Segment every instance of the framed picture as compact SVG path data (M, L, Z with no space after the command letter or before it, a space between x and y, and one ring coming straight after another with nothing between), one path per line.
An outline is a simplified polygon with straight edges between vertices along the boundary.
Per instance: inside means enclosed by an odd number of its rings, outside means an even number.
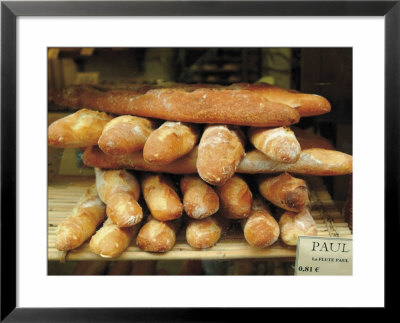
M1 127L1 321L14 322L35 320L60 322L109 321L189 321L224 320L234 321L236 313L245 309L262 309L271 307L388 307L385 284L390 267L386 266L384 254L391 254L390 230L398 227L398 143L400 28L400 1L124 1L120 2L98 1L83 2L43 1L3 1L1 7L2 36ZM354 269L352 277L311 277L253 276L233 277L210 276L194 277L140 276L100 277L48 275L47 201L48 191L47 111L48 62L49 48L68 48L88 49L85 55L90 55L90 48L235 48L350 48L353 67L352 84L354 173L353 178L354 208ZM98 81L99 74L79 73L80 82ZM364 285L369 285L370 293L362 295ZM312 290L309 279L315 279Z

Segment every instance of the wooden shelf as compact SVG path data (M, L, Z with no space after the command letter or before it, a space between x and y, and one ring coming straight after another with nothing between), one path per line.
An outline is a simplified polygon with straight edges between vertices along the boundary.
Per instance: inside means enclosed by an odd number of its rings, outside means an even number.
M160 254L145 252L136 247L134 240L125 252L119 258L107 259L92 253L87 242L80 247L67 253L64 260L68 261L99 260L107 261L124 260L161 260L216 259L220 260L229 259L257 259L268 258L286 260L294 260L296 255L296 248L287 246L279 240L270 247L263 249L258 249L251 246L245 241L243 234L239 225L234 224L214 247L204 250L197 250L187 244L184 230L179 231L176 243L173 249L166 253ZM48 261L59 261L64 254L55 249L55 234L58 224L68 216L80 197L89 186L95 183L94 176L58 176L48 184ZM310 189L312 209L312 214L316 222L319 236L353 237L351 231L333 202L320 177L311 177L306 179Z

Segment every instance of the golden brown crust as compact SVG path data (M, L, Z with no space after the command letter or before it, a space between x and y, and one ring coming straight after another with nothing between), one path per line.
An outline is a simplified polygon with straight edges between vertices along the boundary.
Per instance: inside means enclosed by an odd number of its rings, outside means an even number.
M144 198L151 213L154 218L160 221L169 221L181 217L183 212L183 206L172 182L167 175L161 174L155 174L149 173L143 175L141 179L141 184Z
M221 215L226 218L231 219L242 219L248 217L250 214L253 200L251 191L249 187L245 181L238 175L235 175L227 181L223 186L216 187L216 191L220 198Z
M177 122L166 121L157 129L151 133L146 142L143 149L143 159L150 164L161 165L166 165L190 152L198 142L199 135L199 131L198 127L192 124L188 124Z
M132 239L136 234L139 230L140 224L133 226L124 228L120 228L109 219L108 219L100 229L92 237L90 241L90 250L94 253L99 255L104 258L114 258L120 256L128 247Z
M352 156L338 151L318 148L311 148L302 151L299 160L292 164L281 163L270 160L262 153L256 149L248 152L242 160L236 171L237 173L250 174L273 174L287 171L294 174L298 174L324 176L332 176L352 174ZM193 149L191 153L181 158L170 164L162 166L153 166L145 163L141 155L137 153L125 156L108 156L101 152L96 146L86 148L83 157L84 164L91 167L109 168L112 169L121 168L176 174L192 174L197 173L196 163L197 155L197 148Z
M299 212L309 204L309 194L306 182L302 179L296 178L286 172L277 176L264 178L259 181L258 188L261 195L266 199L275 205L286 210L295 212Z
M100 112L87 109L82 109L65 117L57 120L50 124L48 128L48 145L53 147L62 148L81 148L96 145L99 138L104 127L113 117L103 112Z
M150 216L147 221L140 230L137 237L136 242L137 246L142 250L149 252L166 252L172 249L175 243L176 239L176 235L180 227L181 223L181 219L175 219L177 220L163 222L158 220L151 216Z
M142 150L147 139L156 126L156 123L146 118L142 118L128 115L124 115L115 118L106 124L98 140L98 145L101 150L107 154L112 155L125 155L137 151Z
M143 212L141 207L133 195L128 193L121 192L113 195L108 199L106 210L107 215L114 223L120 227L129 227L134 225L138 223L142 220L143 216Z
M53 95L53 99L56 104L76 108L84 107L121 115L132 115L184 122L244 125L261 126L283 126L298 123L300 116L299 111L303 111L302 104L295 109L285 104L273 102L263 94L264 90L258 85L246 84L227 86L173 84L166 86L150 86L136 87L132 89L123 87L117 88L110 88L86 85L82 86L71 86ZM299 101L295 101L296 105L303 101L309 104L314 102L303 98ZM282 93L293 98L294 94L284 91ZM272 90L268 88L269 93L276 91L274 86ZM313 99L314 95L309 97Z
M222 234L227 228L228 224L227 220L223 219L217 215L215 215L202 219L190 219L187 225L185 234L187 243L194 248L203 249L210 248L216 244L219 240Z
M195 175L186 175L181 178L180 185L181 191L183 195L183 201L184 209L187 215L192 218L196 219L200 219L205 218L211 215L216 213L219 209L219 198L217 194L212 187L202 180L199 176Z
M238 166L245 155L243 134L239 128L222 125L210 125L205 128L198 147L198 153L196 165L199 176L205 181L212 185L223 185L227 180L233 176Z
M301 212L297 213L287 211L281 215L279 222L281 233L281 239L286 245L293 246L297 245L298 236L316 236L318 233L315 221L311 215L309 209L305 207Z
M331 142L327 139L319 135L312 133L309 132L303 129L296 127L291 127L291 128L295 135L300 145L302 150L304 150L314 148L320 148L330 150L334 150L334 148Z
M98 196L96 186L94 185L89 187L73 209L71 215L60 224L57 229L55 246L58 250L63 251L71 250L76 248L83 244L87 239L95 233L97 226L103 222L106 217L105 206Z
M256 200L253 203L252 210L249 217L241 221L241 223L246 241L251 245L257 248L265 248L271 245L276 242L280 235L280 231L279 224L271 214L270 209L263 203Z
M248 132L248 136L250 141L258 150L262 152L270 159L274 161L286 163L293 163L297 161L300 155L301 149L300 145L296 138L294 132L287 127L267 128L257 128L251 127Z
M124 169L112 170L108 170L95 167L96 185L99 196L104 203L108 204L111 197L116 194L123 193L127 193L131 195L135 200L138 200L140 195L140 186L139 182L134 174Z

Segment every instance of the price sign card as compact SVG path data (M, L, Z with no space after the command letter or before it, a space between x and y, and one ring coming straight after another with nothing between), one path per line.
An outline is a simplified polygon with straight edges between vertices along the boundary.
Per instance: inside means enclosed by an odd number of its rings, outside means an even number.
M295 266L295 275L352 275L352 239L347 238L329 237L299 236L297 246Z

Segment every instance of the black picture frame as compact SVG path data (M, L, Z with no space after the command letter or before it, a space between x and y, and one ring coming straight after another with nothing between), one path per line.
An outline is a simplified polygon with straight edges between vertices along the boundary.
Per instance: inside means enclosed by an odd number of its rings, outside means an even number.
M2 1L1 6L1 287L1 322L83 322L90 321L103 322L152 321L156 322L171 321L235 321L241 316L236 314L244 309L220 308L211 310L179 308L179 300L176 308L146 308L16 308L16 275L16 145L16 19L20 16L380 16L385 18L385 181L385 253L395 255L392 244L388 243L389 230L395 230L394 234L398 234L399 224L399 133L398 126L400 106L399 96L400 82L400 0L394 1ZM385 285L389 274L390 266L386 266L388 257L385 257ZM385 296L385 309L390 307L389 299Z

